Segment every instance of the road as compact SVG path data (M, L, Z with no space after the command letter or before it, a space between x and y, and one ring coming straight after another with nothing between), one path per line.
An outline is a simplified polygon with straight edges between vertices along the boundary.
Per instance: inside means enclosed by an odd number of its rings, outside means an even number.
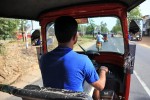
M150 45L146 43L143 43L143 41L141 45L141 42L135 42L133 42L137 44L136 51L135 66L134 70L134 74L132 74L131 80L131 84L129 100L150 100L150 77L149 79L150 75ZM43 86L42 85L42 81L39 74L38 78L37 75L32 75L33 74L35 73L31 73L31 75L30 74L27 76L31 78L29 79L34 79L31 76L33 76L35 81L23 83L24 84L22 86L18 86L21 84L19 83L18 83L19 85L16 84L17 87L22 87L21 88L26 84L34 84ZM124 52L122 48L119 48L124 44L119 44L119 42L117 41L121 41L120 39L116 40L118 39L114 40L113 37L111 40L109 37L109 41L116 41L115 44L107 46L104 43L103 48L103 50L108 48L108 47L112 46L113 49L109 49L112 50L116 50L114 51L118 50L117 51L119 50L120 52ZM12 96L11 96L7 94L3 94L5 97L5 95L8 97L6 98L1 99L0 97L0 100L21 100L22 99ZM147 43L150 43L150 39L149 37L149 42ZM94 45L93 48L95 48L96 49ZM117 45L118 43L120 46ZM115 48L117 47L118 49Z
M129 100L150 100L150 38L145 37L142 39L146 39L148 40L143 40L142 43L138 41L134 41L132 42L136 44L136 50L135 63L134 74L132 74L131 78L131 82ZM104 50L119 52L123 53L124 51L123 47L122 49L123 44L121 43L123 43L121 39L117 37L111 38L109 35L108 37L109 42L104 42L103 45L103 49L100 51L106 51ZM93 47L96 51L96 48L93 44L92 49ZM111 44L109 43L111 40Z
M123 54L124 52L124 47L123 38L118 37L114 37L112 38L109 34L108 37L108 42L103 42L102 45L102 49L99 51L107 51L114 52L118 52ZM96 46L94 45L90 47L87 49L97 50Z
M134 73L132 76L131 80L131 84L130 95L129 100L150 100L150 45L144 46L146 45L141 45L141 44L136 42L137 45L136 50L135 64ZM149 41L150 43L150 40Z

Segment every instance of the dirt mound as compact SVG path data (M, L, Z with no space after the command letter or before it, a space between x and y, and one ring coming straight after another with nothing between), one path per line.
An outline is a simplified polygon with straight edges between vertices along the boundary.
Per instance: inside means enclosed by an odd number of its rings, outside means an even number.
M8 41L10 42L5 42L1 43L1 49L3 46L3 49L1 51L3 50L4 52L0 54L0 83L6 84L10 84L12 83L28 69L34 67L34 66L38 66L37 54L36 47L31 46L30 45L28 49L26 49L25 44L24 42L20 41Z

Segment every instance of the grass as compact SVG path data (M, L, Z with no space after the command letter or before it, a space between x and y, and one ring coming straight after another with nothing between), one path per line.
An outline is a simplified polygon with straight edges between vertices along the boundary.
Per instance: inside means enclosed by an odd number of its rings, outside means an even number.
M78 42L76 43L81 44L82 44L82 45L88 42L93 41L93 35L85 35L81 37L80 35L78 38ZM5 42L4 44L2 42L0 45L0 55L4 55L6 51L5 44L4 46ZM53 44L48 46L48 51L50 51L54 49L56 46L57 48L57 44L58 44L56 39L55 37L54 42ZM7 43L12 43L19 42L19 44L25 44L25 41L24 43L22 39L20 40L11 40ZM29 38L28 41L29 45L31 41Z
M92 35L85 35L83 36L78 38L78 43L81 44L82 44L93 41L94 39Z
M77 43L79 44L83 44L82 45L88 42L93 41L93 36L91 35L85 35L81 37L80 35L78 38L78 39ZM56 38L54 38L54 43L48 46L48 51L50 51L57 47L57 43L58 45ZM77 44L76 43L76 45L77 45Z
M5 45L1 43L0 46L0 55L4 55L6 51L5 46Z

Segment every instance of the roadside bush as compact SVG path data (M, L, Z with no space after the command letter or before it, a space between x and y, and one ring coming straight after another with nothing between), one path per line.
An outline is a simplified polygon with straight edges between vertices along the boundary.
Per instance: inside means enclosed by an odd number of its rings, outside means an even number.
M4 55L5 53L5 45L2 43L0 43L0 55Z

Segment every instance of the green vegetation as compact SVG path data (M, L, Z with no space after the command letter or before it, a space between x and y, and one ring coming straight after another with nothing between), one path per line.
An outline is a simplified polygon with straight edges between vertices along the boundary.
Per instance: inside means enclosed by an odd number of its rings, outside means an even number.
M27 20L19 20L20 23L18 24L20 25L19 29L22 33L23 32L26 30L26 26L25 25L27 24Z
M1 42L0 45L0 55L4 55L6 51L5 52L5 47Z
M0 18L0 39L3 40L1 39L6 40L8 38L15 38L16 36L16 31L20 30L19 29L23 31L24 31L26 22L28 21L24 20L15 19L5 18Z
M93 40L93 35L92 34L90 35L88 34L87 36L87 34L83 36L79 36L78 39L77 43L80 44L84 44L88 42L92 42ZM57 47L58 45L58 43L55 37L54 36L54 40L53 44L47 46L48 50L49 51L50 51ZM79 46L77 44L74 46Z
M79 44L83 44L89 42L93 40L93 35L85 35L83 36L78 38L78 42Z
M92 25L88 25L86 28L86 34L93 34L94 30L94 27Z
M116 24L112 29L111 31L115 34L119 34L117 33L122 32L120 20L118 20L117 19Z
M141 19L142 19L142 16L138 5L136 8L135 8L129 12L127 18L128 16L128 22L129 24L132 19L136 20ZM122 31L121 26L120 20L117 20L116 23L117 24L113 27L111 31L116 34L121 32Z
M7 38L13 37L15 34L14 32L16 31L19 24L19 20L13 19L4 18L0 18L0 38L4 40Z
M142 15L140 11L140 7L138 6L132 10L128 13L128 23L133 19L142 19Z
M104 33L108 33L109 31L107 27L107 24L106 23L102 21L102 23L101 21L99 25L96 25L94 21L95 20L93 20L89 18L89 23L85 24L79 24L78 27L78 31L85 35L93 35L93 39L96 32L97 33L99 32Z
M107 24L103 22L102 21L100 25L101 31L101 33L108 33L109 31L107 27Z

